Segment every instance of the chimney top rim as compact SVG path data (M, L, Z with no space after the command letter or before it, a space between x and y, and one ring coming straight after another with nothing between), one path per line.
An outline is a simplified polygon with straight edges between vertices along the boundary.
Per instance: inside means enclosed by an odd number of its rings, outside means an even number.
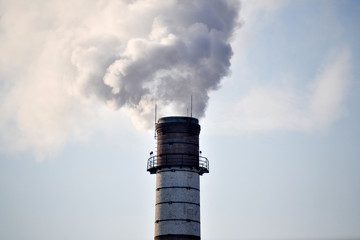
M197 124L199 123L198 119L192 117L182 116L170 116L166 117L163 117L158 119L158 123L162 123L179 122L193 123Z

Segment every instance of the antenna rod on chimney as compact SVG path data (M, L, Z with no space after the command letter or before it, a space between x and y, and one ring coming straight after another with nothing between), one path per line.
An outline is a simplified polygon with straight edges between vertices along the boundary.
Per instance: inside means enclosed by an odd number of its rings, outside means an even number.
M155 124L156 126L157 114L157 104L155 102Z
M154 118L155 122L155 130L154 137L156 140L157 136L156 129L157 113L157 105L155 102L155 120Z
M191 118L192 116L192 94L191 96Z

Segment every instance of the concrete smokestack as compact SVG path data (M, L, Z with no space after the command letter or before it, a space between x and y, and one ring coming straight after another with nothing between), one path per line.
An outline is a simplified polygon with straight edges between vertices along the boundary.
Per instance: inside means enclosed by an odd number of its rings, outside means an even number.
M155 240L189 240L200 239L200 183L199 176L209 172L209 168L208 159L199 155L199 142L200 126L197 119L190 117L177 117L161 117L156 125L157 141L157 154L153 155L148 159L147 170L152 174L156 174L156 194L155 217Z

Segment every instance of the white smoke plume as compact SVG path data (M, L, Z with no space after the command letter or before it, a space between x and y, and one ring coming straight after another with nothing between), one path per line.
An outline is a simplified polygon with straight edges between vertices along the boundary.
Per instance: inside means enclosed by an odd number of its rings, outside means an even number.
M209 92L218 88L222 78L228 74L232 52L230 42L234 29L238 26L237 17L239 10L239 1L231 0L81 0L70 1L50 0L46 1L36 0L0 0L0 108L1 114L0 129L2 148L27 149L45 149L50 152L65 143L67 139L81 135L81 128L77 125L82 124L94 114L93 109L99 107L103 103L114 109L125 108L136 124L147 127L152 125L154 104L157 102L164 114L186 114L191 94L193 98L193 115L203 118L209 97ZM41 156L49 153L39 150Z
M153 105L156 100L162 105L175 104L183 114L191 94L195 97L194 114L199 117L203 117L208 100L209 91L217 89L221 79L228 73L232 51L229 41L236 22L237 9L233 2L225 1L209 1L168 1L158 9L153 9L152 4L147 3L148 10L156 12L151 18L151 25L146 35L133 38L127 41L126 46L115 60L107 68L103 78L104 84L104 91L99 95L116 108L126 105L136 109L142 112L141 103ZM133 4L136 9L138 4L145 4L140 1Z

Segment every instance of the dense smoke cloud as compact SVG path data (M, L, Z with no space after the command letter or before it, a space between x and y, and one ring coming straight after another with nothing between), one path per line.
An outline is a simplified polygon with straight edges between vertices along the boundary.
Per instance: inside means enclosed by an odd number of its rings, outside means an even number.
M151 18L151 26L148 33L143 37L135 37L128 40L124 49L119 52L119 56L107 68L103 80L105 90L98 94L109 104L117 108L125 105L139 110L140 114L143 110L138 107L140 103L146 104L149 110L155 101L163 105L173 104L177 106L174 110L184 114L190 96L194 95L194 114L198 117L203 117L208 100L209 91L217 89L220 81L229 71L232 50L229 41L236 23L236 18L238 10L234 2L224 1L209 1L171 1L160 6L161 12L157 9L149 9L157 12ZM142 9L144 2L140 1L132 4L130 8L138 8L138 3Z
M103 103L114 109L125 108L138 127L149 127L153 120L154 103L158 103L162 114L186 114L191 94L193 98L193 116L203 117L209 97L209 92L218 88L222 78L229 73L230 61L232 50L229 42L237 25L238 2L231 0L171 0L167 1L155 0L80 0L68 2L57 0L44 1L4 0L0 2L0 92L0 110L2 114L0 121L0 140L4 148L24 149L35 148L49 151L63 144L70 137L81 135L79 125L86 125L86 120L94 114L93 110Z

